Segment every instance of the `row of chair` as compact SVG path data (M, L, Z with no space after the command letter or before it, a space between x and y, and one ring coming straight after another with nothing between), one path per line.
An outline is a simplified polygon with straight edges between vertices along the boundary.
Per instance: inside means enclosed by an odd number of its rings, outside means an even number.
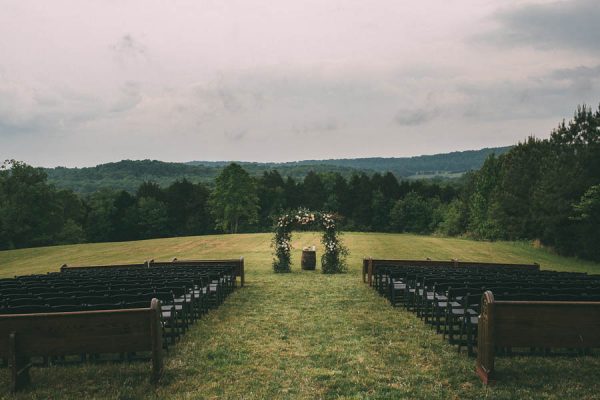
M0 280L0 315L14 315L38 313L69 313L87 311L147 308L153 298L161 302L161 320L163 347L167 348L183 335L191 325L210 309L219 306L235 288L240 269L243 271L243 259L219 262L212 261L166 262L150 267L146 264L94 266L90 268L74 267L62 268L60 272L23 276ZM81 354L81 359L91 358Z
M500 299L542 301L600 301L600 276L581 273L571 273L512 268L508 266L478 266L458 267L434 264L429 266L391 265L380 265L373 277L373 286L382 295L386 296L394 306L400 305L416 313L419 317L432 326L460 350L466 347L469 355L475 355L477 337L477 328L482 294L489 289Z

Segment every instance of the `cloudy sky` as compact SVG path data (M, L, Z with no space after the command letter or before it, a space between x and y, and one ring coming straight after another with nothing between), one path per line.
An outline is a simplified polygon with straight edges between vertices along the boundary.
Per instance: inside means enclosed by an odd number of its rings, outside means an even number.
M0 159L14 158L39 166L89 166L122 159L288 161L306 159L416 155L512 144L531 135L545 138L561 119L571 117L578 104L600 104L600 8L595 0L549 1L473 0L406 1L392 0L199 0L192 1L78 0L0 0Z

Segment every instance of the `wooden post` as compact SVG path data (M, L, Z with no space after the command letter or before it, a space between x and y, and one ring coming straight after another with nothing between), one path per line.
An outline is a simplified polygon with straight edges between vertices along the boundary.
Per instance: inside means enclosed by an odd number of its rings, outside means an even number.
M14 393L30 383L29 369L31 365L28 359L21 354L18 347L18 334L12 331L9 335L9 362L11 370L11 391Z
M244 257L240 257L240 286L243 287L245 282L244 262Z
M373 265L373 260L370 256L369 258L368 265L368 282L369 286L372 286Z
M153 383L157 383L160 379L163 373L163 351L162 347L163 343L162 334L162 328L160 320L161 310L161 306L160 301L155 298L153 298L151 302L151 310L152 314L151 321L152 354L152 377L151 379Z
M482 297L481 312L478 323L478 339L477 352L476 371L483 383L487 385L493 383L494 377L494 369L495 347L494 343L495 339L494 315L494 297L491 291L486 291Z

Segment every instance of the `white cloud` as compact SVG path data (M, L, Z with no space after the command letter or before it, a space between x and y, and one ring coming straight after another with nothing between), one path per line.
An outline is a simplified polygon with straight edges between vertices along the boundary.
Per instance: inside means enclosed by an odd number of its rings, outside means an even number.
M146 2L142 1L82 3L74 0L58 0L49 4L32 1L8 2L0 16L0 158L17 158L39 165L87 165L124 158L154 158L178 161L197 159L287 160L363 156L401 156L509 144L534 133L542 136L583 102L597 104L600 99L598 37L598 12L591 1L551 2L440 0L408 3L386 0L370 4L360 0L295 2L259 0Z

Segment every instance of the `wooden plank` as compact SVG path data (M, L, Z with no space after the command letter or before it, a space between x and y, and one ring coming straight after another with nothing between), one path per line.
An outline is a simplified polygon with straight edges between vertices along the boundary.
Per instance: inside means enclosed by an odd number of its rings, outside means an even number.
M151 346L150 334L151 330L149 322L152 311L148 309L135 309L131 310L99 311L64 313L34 314L10 315L0 316L0 355L8 354L8 335L12 332L18 332L21 342L26 343L27 355L54 355L73 354L69 351L82 352L90 346L95 346L96 352L114 352L150 350Z
M159 381L163 373L163 351L162 347L163 343L162 336L162 329L160 320L161 310L161 305L159 300L153 299L151 304L152 316L150 323L151 331L152 362L152 380L155 384Z
M564 347L575 348L600 347L600 303L568 302L507 302L497 301L496 306L496 317L494 322L496 333L496 345L518 347Z
M131 263L117 264L95 265L74 265L72 266L67 264L63 264L60 269L61 271L70 270L94 269L100 269L123 268L141 268L148 267L148 265L145 261L145 263Z
M494 377L495 345L495 327L494 323L495 313L495 304L492 292L487 291L482 295L481 312L478 323L478 342L477 349L476 372L484 384L489 384L493 381Z

